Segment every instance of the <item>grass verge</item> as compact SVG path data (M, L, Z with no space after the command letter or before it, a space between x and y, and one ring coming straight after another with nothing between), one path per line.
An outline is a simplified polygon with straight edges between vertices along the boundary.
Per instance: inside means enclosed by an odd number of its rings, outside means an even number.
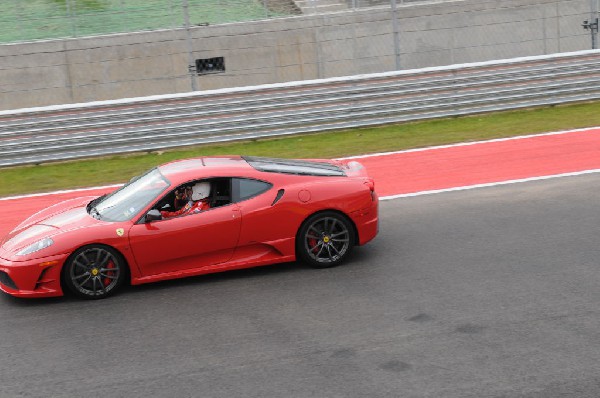
M123 182L149 168L172 160L196 156L234 154L295 158L330 158L472 141L588 127L600 126L600 101L566 106L559 106L417 122L306 135L299 135L275 139L265 139L221 144L205 145L169 151L97 158L66 162L6 168L0 168L0 196L4 196L110 184Z
M0 2L0 41L5 43L19 41L68 37L79 37L91 35L182 27L184 23L184 11L181 0L9 0ZM294 14L294 8L273 10L265 7L269 2L250 0L229 0L225 2L210 0L188 0L188 12L191 25L206 24L217 24L258 20L274 17Z

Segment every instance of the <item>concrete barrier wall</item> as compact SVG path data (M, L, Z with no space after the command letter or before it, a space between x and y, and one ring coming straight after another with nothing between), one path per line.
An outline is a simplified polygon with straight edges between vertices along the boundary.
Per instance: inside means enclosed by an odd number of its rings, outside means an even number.
M194 59L225 57L225 73L194 76L200 90L390 71L396 68L391 12L388 6L335 13L295 17L248 23L211 26L195 26L189 30L191 39L188 43L186 29L158 31L85 38L0 45L0 109L8 109L161 94L186 92L191 90L191 79L188 70L190 46ZM523 56L591 49L590 35L580 25L590 14L590 0L459 0L452 1L405 4L398 7L400 60L402 69L409 69Z

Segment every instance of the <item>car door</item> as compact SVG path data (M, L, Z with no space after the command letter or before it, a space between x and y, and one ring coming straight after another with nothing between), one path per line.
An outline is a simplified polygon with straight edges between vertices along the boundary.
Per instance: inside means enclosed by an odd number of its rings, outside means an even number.
M239 178L233 180L233 198L239 207L243 221L235 256L236 258L255 257L272 254L274 249L281 254L286 254L293 250L294 244L294 233L286 226L291 222L287 219L293 215L287 212L282 212L280 208L273 205L282 197L283 189L277 190L268 182L256 180Z
M214 208L198 213L133 225L129 232L130 245L141 272L145 276L195 269L218 264L228 261L231 257L239 237L241 222L240 212L236 204L228 205Z

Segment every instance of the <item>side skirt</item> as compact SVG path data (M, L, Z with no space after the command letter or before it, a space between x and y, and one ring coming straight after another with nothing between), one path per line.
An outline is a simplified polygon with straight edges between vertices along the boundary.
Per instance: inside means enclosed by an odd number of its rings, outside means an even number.
M220 264L173 272L159 274L137 278L132 278L131 283L133 285L137 285L141 284L174 279L226 271L242 269L268 265L272 264L290 262L297 260L293 254L289 256L284 256L267 260L263 259L259 261L249 261L227 262Z

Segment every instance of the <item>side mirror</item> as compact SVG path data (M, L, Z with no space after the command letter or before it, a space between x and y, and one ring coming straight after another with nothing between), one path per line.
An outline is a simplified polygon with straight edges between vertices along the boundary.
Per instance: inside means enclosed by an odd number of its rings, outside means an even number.
M159 210L153 209L146 214L145 218L145 222L149 222L159 220L163 219L162 218L162 216Z

